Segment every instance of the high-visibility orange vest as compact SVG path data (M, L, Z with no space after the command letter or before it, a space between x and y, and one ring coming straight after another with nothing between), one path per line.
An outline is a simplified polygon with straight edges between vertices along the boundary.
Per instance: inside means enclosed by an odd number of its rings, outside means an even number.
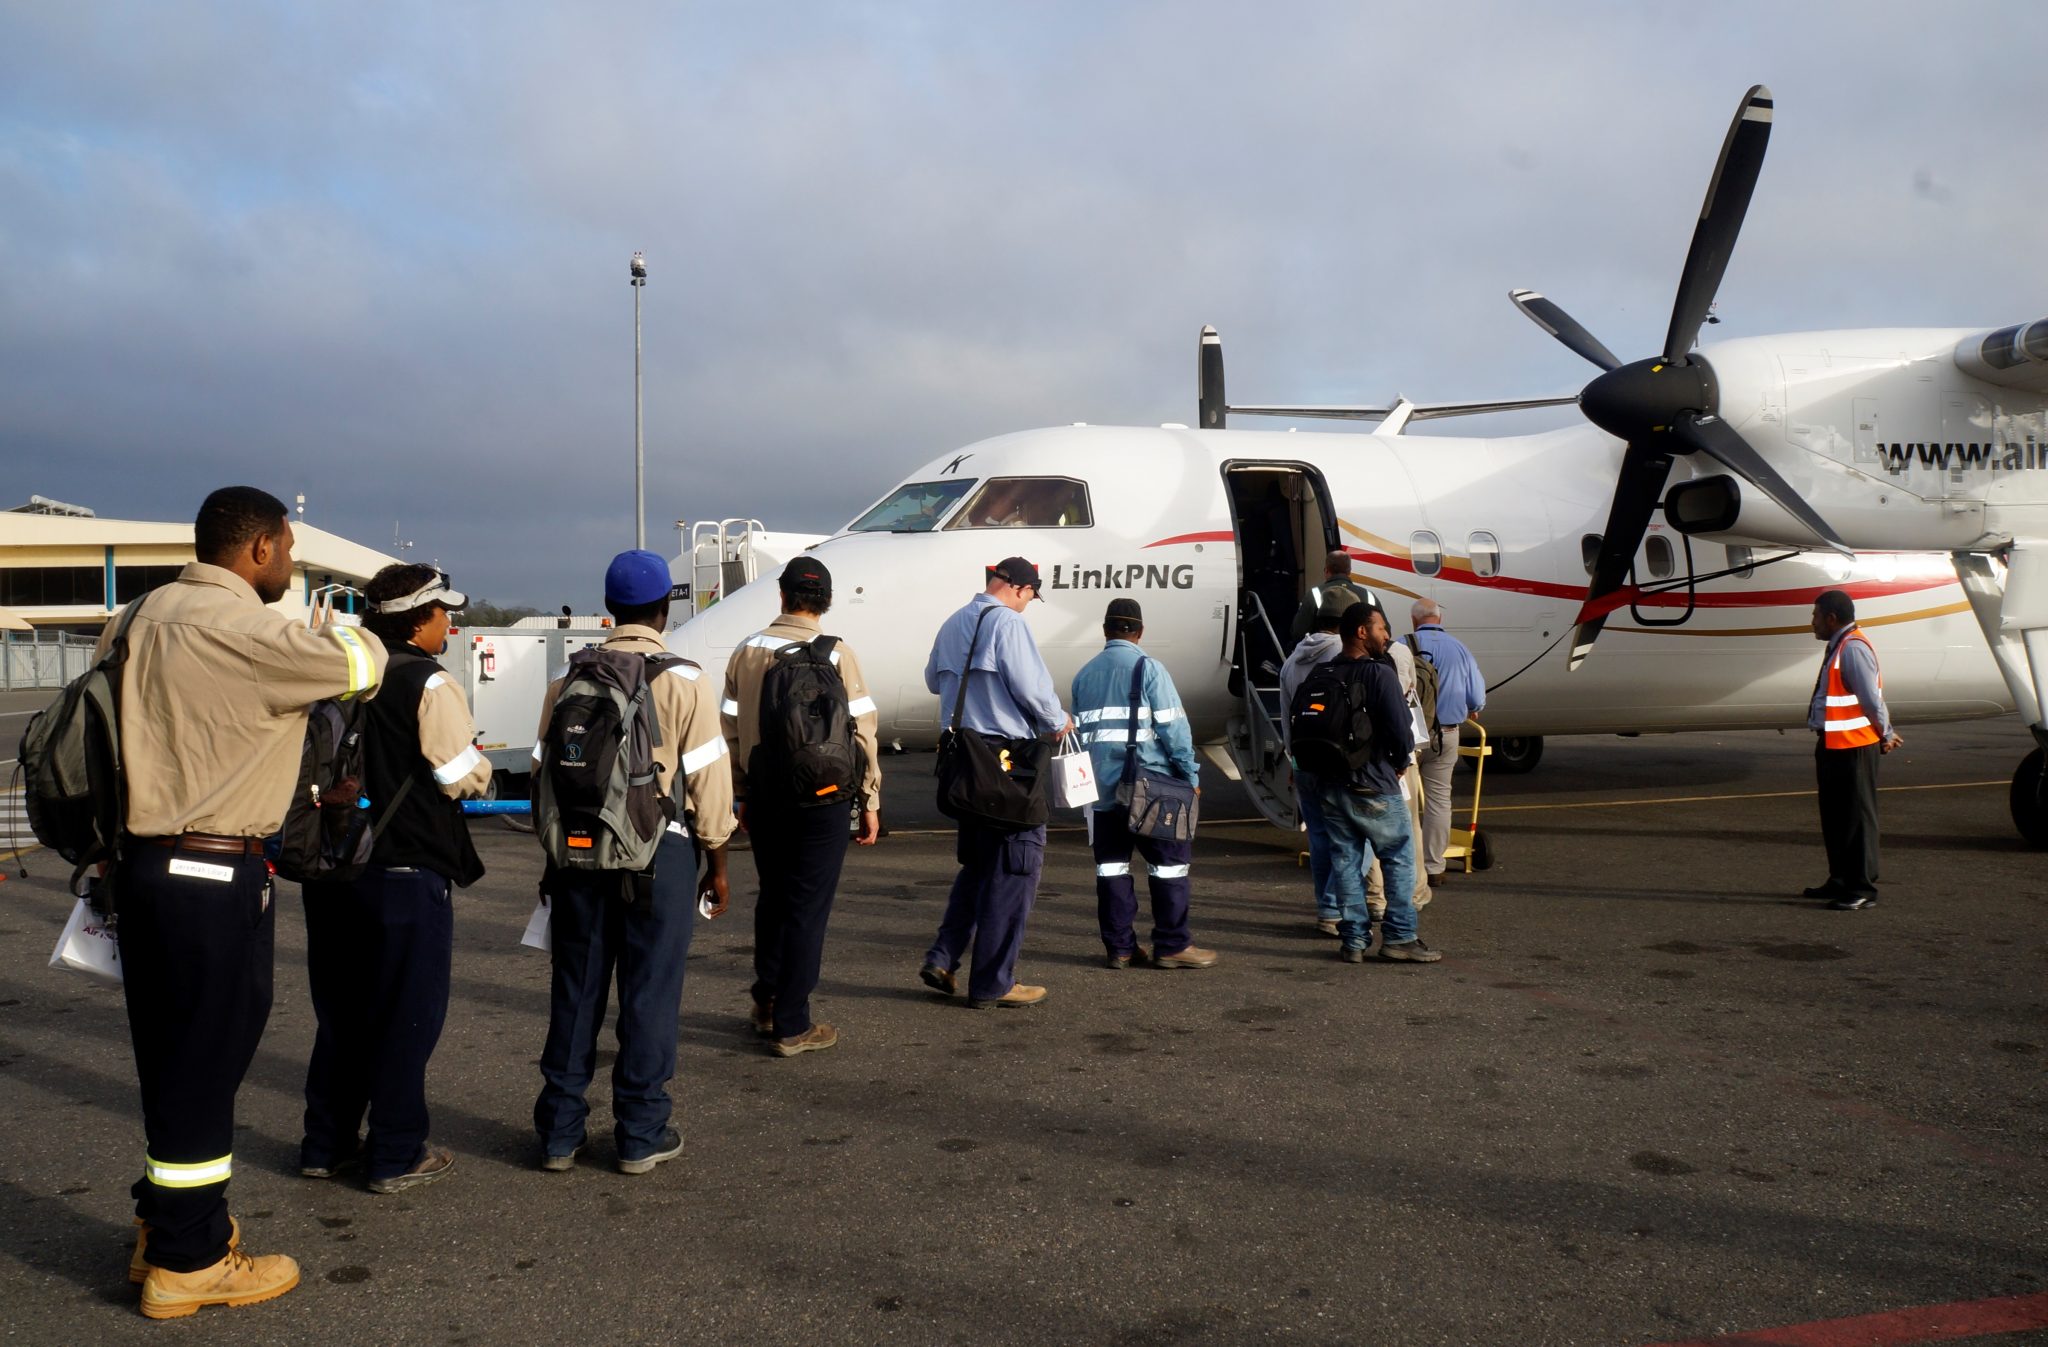
M1866 714L1858 699L1845 685L1840 670L1842 651L1849 641L1858 641L1871 651L1874 666L1876 661L1874 648L1857 627L1852 627L1827 664L1823 743L1827 749L1848 749L1879 743L1879 732ZM1881 669L1878 674L1878 690L1882 692Z

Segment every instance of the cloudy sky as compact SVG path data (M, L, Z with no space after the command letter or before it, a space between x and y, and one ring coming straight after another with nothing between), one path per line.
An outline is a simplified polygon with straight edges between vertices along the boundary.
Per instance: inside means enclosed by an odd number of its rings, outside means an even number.
M117 517L185 519L210 487L237 480L308 498L307 519L375 546L402 532L473 591L504 602L593 604L604 560L632 539L631 251L646 251L648 537L673 553L673 521L747 513L798 531L834 528L923 458L985 436L1040 424L1192 421L1197 330L1221 328L1239 401L1434 399L1569 391L1589 372L1506 303L1511 286L1544 289L1627 359L1656 345L1714 156L1743 89L1766 82L1779 102L1770 158L1721 296L1722 335L1837 326L1999 324L2048 314L2037 65L2048 44L2048 5L1428 4L906 0L891 3L439 4L0 0L0 495L52 495Z

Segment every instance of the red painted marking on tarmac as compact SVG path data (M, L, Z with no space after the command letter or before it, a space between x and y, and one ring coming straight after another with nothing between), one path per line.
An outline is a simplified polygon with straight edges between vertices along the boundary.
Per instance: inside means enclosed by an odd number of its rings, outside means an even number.
M2034 1294L1920 1307L1655 1345L1651 1347L1881 1347L1960 1340L2048 1327L2048 1293Z

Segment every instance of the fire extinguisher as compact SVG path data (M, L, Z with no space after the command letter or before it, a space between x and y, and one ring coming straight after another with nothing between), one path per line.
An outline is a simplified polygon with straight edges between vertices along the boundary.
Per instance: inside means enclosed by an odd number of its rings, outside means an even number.
M481 657L481 679L486 680L494 680L496 673L496 662L494 645L486 644Z

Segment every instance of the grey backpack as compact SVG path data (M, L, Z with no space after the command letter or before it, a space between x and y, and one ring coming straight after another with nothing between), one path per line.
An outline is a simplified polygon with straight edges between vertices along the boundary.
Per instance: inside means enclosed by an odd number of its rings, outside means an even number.
M652 863L664 830L677 815L675 803L660 791L653 751L662 741L652 702L651 678L686 661L676 657L590 648L574 653L541 742L542 762L533 779L534 828L550 863L559 869L643 871Z

